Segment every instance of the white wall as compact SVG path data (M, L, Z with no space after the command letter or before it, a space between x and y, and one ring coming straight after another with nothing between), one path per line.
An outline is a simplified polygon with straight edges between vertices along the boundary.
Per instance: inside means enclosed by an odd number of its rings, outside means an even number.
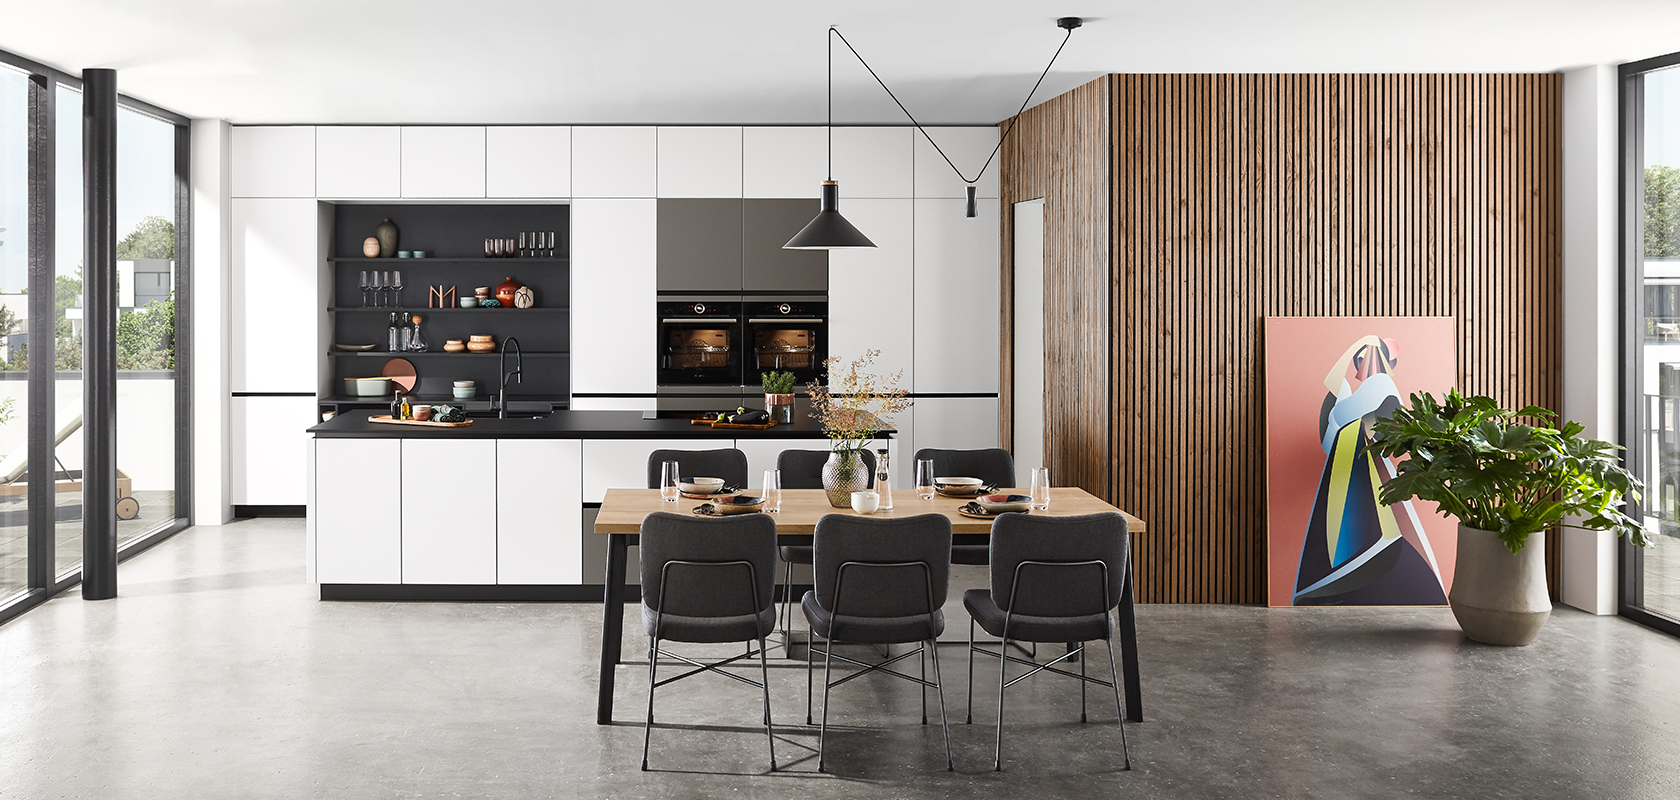
M231 259L229 228L232 168L231 128L224 120L195 120L192 124L191 158L192 198L193 365L194 465L193 517L196 524L222 524L232 518L229 479L229 315L230 311L229 278ZM307 187L295 190L313 192L313 164L307 172Z

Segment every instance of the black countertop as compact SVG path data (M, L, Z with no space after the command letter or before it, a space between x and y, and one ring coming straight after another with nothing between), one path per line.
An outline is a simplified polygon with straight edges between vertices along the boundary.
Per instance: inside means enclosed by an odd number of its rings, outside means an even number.
M382 410L346 410L332 419L308 429L316 438L519 439L673 439L677 438L718 439L730 438L803 439L825 438L817 422L798 414L795 421L765 430L715 428L693 424L687 419L644 420L638 411L582 411L560 410L543 419L511 419L475 418L469 427L440 428L368 422L368 417L388 413ZM893 437L894 430L880 432L877 438L884 441Z

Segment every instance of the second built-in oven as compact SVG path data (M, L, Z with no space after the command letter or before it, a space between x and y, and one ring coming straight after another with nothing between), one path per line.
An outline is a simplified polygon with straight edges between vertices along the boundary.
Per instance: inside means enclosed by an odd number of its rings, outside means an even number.
M827 356L827 304L824 298L787 297L771 299L749 300L744 304L745 323L743 341L747 349L742 383L749 386L758 385L764 372L775 371L792 372L801 386L825 375L823 363Z
M706 297L663 298L657 304L659 360L656 380L660 385L683 386L738 386L745 358L742 313L740 301L716 300Z

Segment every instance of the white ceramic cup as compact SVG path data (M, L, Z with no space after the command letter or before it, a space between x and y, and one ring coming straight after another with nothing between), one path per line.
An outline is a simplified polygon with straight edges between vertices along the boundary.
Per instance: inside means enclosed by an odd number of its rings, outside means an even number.
M879 493L872 491L859 491L851 493L851 505L854 511L860 514L871 514L877 511L879 507Z

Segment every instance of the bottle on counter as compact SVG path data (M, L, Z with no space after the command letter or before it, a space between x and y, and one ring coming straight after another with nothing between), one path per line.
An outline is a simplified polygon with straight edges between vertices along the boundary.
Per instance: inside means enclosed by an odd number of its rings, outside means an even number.
M400 352L402 349L400 339L399 328L397 319L398 315L393 311L389 316L388 347L388 351L393 352Z
M393 396L390 405L390 418L394 420L398 420L402 419L402 406L400 390L393 392Z
M412 419L412 415L413 399L411 395L403 395L401 403L399 419L406 420Z
M415 314L412 318L412 326L409 330L408 336L408 340L406 349L414 352L424 352L428 350L428 345L421 330L422 317Z
M889 454L886 448L877 449L875 490L879 496L879 510L891 510L893 506L889 477Z

